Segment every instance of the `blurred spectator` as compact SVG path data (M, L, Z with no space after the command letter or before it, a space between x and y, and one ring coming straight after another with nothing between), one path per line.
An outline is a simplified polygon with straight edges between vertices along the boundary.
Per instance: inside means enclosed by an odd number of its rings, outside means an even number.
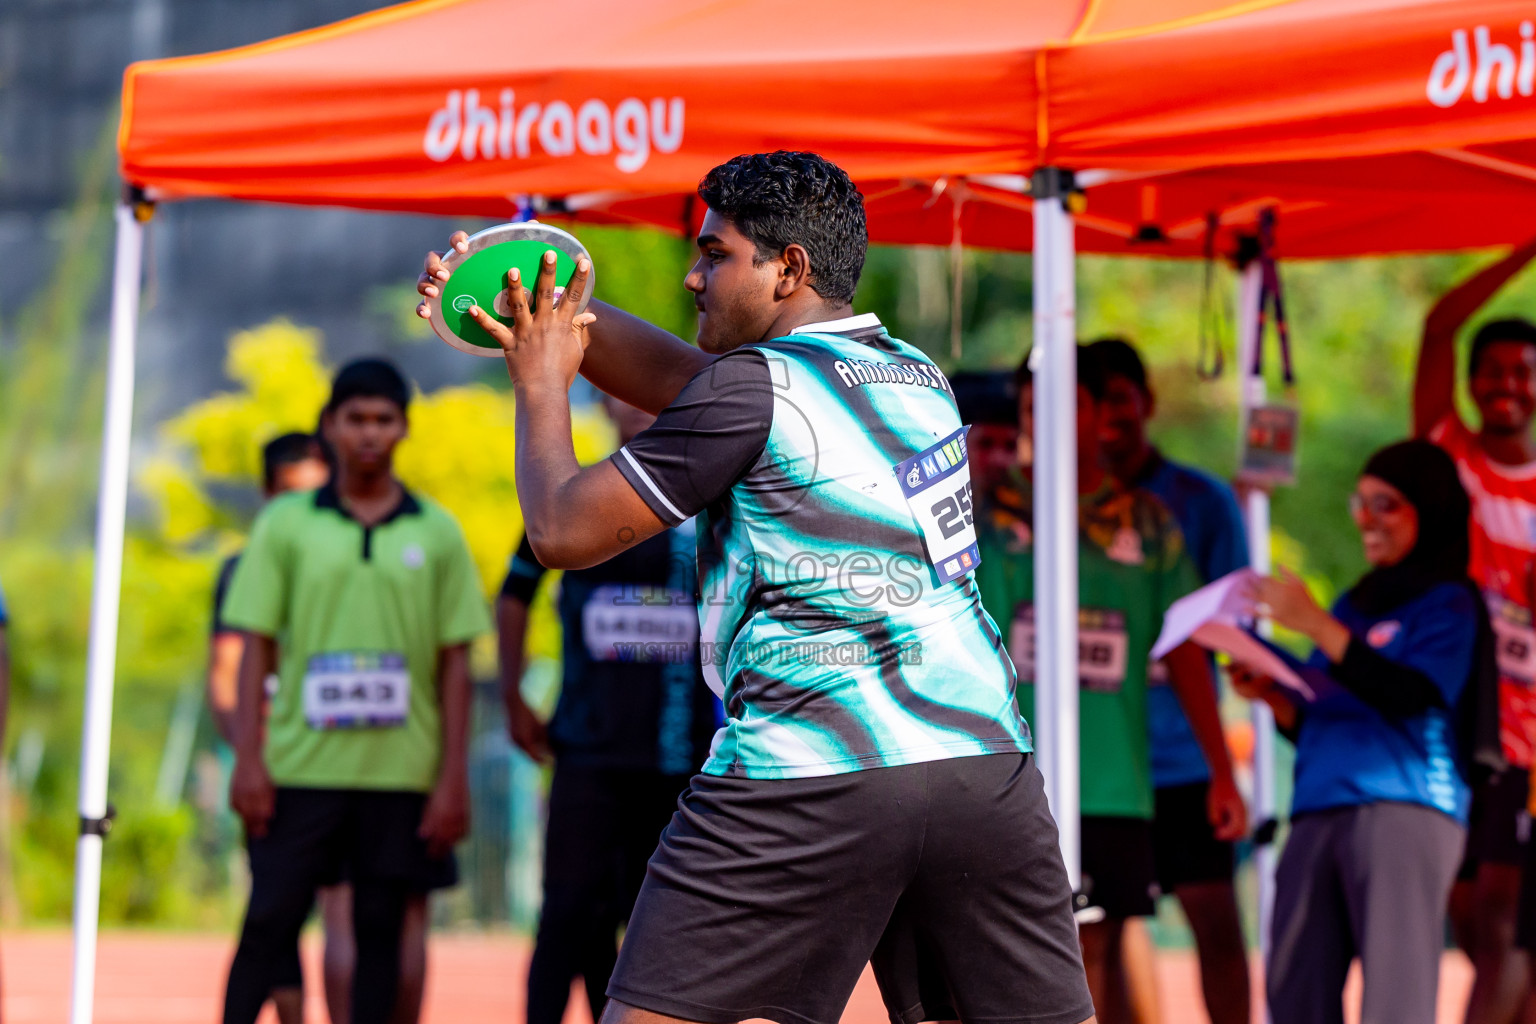
M1018 462L1019 418L1017 387L1013 373L1006 371L978 372L960 372L949 378L962 423L970 427L967 437L967 452L974 494L980 496L988 494Z
M336 1019L361 1024L394 1024L419 1017L421 992L402 991L403 927L411 903L457 880L452 848L468 831L469 642L489 625L472 559L456 521L438 506L407 491L393 473L393 451L406 434L410 387L392 363L364 358L338 372L321 423L336 456L334 477L316 492L284 495L262 510L231 583L223 615L248 635L239 673L231 804L245 822L253 887L226 991L224 1024L254 1024L284 959L290 956L319 887L347 880L355 955L350 993L331 993ZM263 721L265 680L275 671L281 677Z
M548 799L542 908L527 983L528 1024L561 1024L577 976L583 980L593 1021L601 1020L622 926L629 920L650 857L688 782L706 759L722 712L702 677L698 644L696 535L692 519L599 564L561 575L558 603L563 644L562 685L552 720L543 723L521 696L529 611L545 571L525 536L513 557L497 606L503 692L512 741L532 760L555 765ZM655 417L609 397L603 403L624 445L655 421Z
M1152 668L1147 698L1155 808L1153 834L1160 891L1178 896L1196 941L1205 1003L1213 1024L1246 1024L1251 1013L1247 955L1233 882L1235 863L1234 843L1216 838L1206 813L1211 771L1161 664ZM1245 529L1231 488L1214 477L1166 458L1149 440L1145 430L1156 409L1155 396L1139 353L1126 340L1115 338L1098 340L1086 348L1102 365L1106 377L1101 428L1103 451L1111 472L1124 486L1143 488L1159 498L1173 514L1203 585L1249 564ZM1218 678L1212 661L1211 680Z
M1173 515L1148 491L1117 486L1104 467L1099 446L1105 388L1104 372L1091 353L1079 352L1077 372L1079 623L1081 876L1083 897L1080 930L1084 962L1099 1021L1112 1024L1134 1020L1122 954L1125 921L1155 913L1156 875L1152 833L1153 801L1146 702L1149 654L1169 605L1199 585ZM1028 467L1016 467L979 503L978 532L981 560L976 579L985 609L1003 631L1019 675L1018 700L1026 721L1033 721L1035 686L1034 551L1032 541L1032 484ZM1217 834L1230 840L1246 832L1246 812L1234 781L1222 733L1208 657L1198 647L1186 642L1168 655L1169 679L1214 770L1205 810ZM1029 432L1033 419L1033 387L1026 361L1019 371L1020 430Z
M1468 365L1468 390L1481 420L1475 433L1459 418L1455 404L1456 336L1475 312L1536 255L1535 239L1444 295L1426 318L1414 389L1414 432L1442 446L1455 458L1472 505L1470 576L1482 590L1499 639L1500 701L1500 742L1475 758L1496 770L1475 781L1468 845L1450 905L1454 932L1477 970L1466 1018L1468 1024L1507 1024L1514 1020L1528 982L1527 958L1513 949L1517 898L1530 819L1526 812L1536 730L1536 630L1533 625L1533 557L1536 553L1536 444L1529 433L1536 402L1536 325L1515 318L1485 323L1473 337Z
M1270 702L1279 725L1297 744L1292 828L1279 865L1267 989L1274 1024L1343 1022L1342 991L1352 958L1361 958L1364 981L1362 1020L1368 1024L1433 1024L1447 898L1464 847L1470 797L1467 757L1478 705L1493 700L1493 637L1477 588L1467 577L1469 504L1451 458L1427 441L1406 441L1378 451L1367 463L1349 503L1372 569L1335 603L1331 614L1316 605L1302 580L1285 570L1256 584L1256 597L1276 624L1309 637L1317 645L1303 673L1315 696L1305 702L1272 680L1235 666L1232 680L1242 694Z

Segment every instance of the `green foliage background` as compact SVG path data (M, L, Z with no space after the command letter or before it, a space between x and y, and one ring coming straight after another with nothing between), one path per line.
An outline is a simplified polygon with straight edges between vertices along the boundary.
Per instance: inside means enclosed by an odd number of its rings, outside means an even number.
M108 922L227 925L240 895L231 821L217 812L217 779L199 768L168 794L160 776L178 705L200 684L205 659L209 590L217 559L237 544L254 506L255 445L283 428L311 426L327 363L323 339L299 325L266 324L232 340L228 364L234 390L207 398L140 436L135 465L136 498L125 567L111 790L121 818L106 853L103 916ZM8 780L0 812L0 921L55 922L68 918L75 823L74 801L87 631L105 328L76 297L99 289L109 266L112 188L111 137L105 137L80 166L80 195L47 278L26 308L0 314L0 576L12 609L13 709L6 749ZM1433 299L1487 256L1467 255L1301 264L1283 267L1295 341L1302 426L1300 483L1275 496L1276 554L1327 592L1347 584L1363 567L1344 503L1356 471L1370 450L1406 433L1411 366L1422 316ZM1226 474L1236 461L1236 384L1231 370L1216 383L1200 382L1194 371L1204 269L1195 263L1086 257L1078 264L1080 335L1122 334L1137 341L1151 366L1160 406L1155 435L1170 454ZM973 251L964 257L964 358L949 359L950 285L946 252L878 247L871 254L856 305L880 313L894 332L928 351L947 369L1014 366L1030 343L1030 261L1024 256ZM510 397L488 360L482 384L422 396L414 444L436 460L402 451L402 472L456 511L474 538L488 594L515 536L517 521L511 470ZM680 284L691 257L687 243L654 232L582 227L600 273L602 296L689 337L693 310ZM409 281L369 297L397 343L436 344L413 317ZM1530 313L1536 306L1536 280L1524 275L1486 312ZM584 453L599 458L609 440L596 419L581 423ZM204 726L195 741L206 769L214 742ZM538 643L553 656L557 642L546 616ZM1216 295L1228 297L1236 282L1222 269Z

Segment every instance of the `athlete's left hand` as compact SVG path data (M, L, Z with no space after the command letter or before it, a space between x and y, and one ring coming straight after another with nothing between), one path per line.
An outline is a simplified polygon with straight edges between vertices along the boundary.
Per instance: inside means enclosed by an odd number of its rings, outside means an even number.
M586 257L580 258L559 302L555 302L556 254L549 250L541 262L533 292L533 309L516 267L507 273L507 305L513 322L510 328L476 305L469 310L471 317L501 345L513 384L548 383L567 391L578 373L588 341L587 327L596 321L595 313L574 314L589 286L591 264Z
M1222 841L1234 841L1243 837L1248 831L1247 808L1230 772L1214 773L1208 792L1207 803L1208 817L1216 838Z
M426 804L417 836L427 841L429 855L435 858L446 856L469 832L469 800L467 779L453 777L449 774L439 779Z

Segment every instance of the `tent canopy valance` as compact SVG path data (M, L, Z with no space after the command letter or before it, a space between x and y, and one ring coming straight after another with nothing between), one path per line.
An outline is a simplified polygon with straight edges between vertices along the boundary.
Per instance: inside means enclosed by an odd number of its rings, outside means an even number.
M1536 193L1536 149L1526 143L1536 111L1536 49L1527 6L1510 0L1050 0L1032 4L979 0L959 19L928 8L905 13L877 0L843 0L818 7L814 21L774 18L749 0L583 1L557 6L525 0L422 0L224 53L137 63L126 72L120 144L124 177L163 198L207 196L507 218L531 195L565 203L583 215L679 225L682 203L704 169L743 151L788 147L821 151L866 185L877 240L945 243L953 236L953 196L972 200L960 217L967 243L1026 249L1028 199L1017 186L1039 165L1070 167L1092 191L1078 241L1085 250L1196 253L1209 212L1240 228L1264 204L1281 208L1287 256L1477 247L1536 232L1536 218L1515 201ZM1150 248L1133 240L1149 225L1167 242Z

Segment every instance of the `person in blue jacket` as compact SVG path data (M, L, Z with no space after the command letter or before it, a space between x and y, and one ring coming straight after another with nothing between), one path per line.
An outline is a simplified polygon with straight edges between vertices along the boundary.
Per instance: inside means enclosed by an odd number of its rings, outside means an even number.
M1467 578L1469 502L1450 457L1427 441L1407 441L1380 450L1367 463L1349 502L1371 569L1327 611L1317 605L1300 579L1285 570L1255 586L1260 609L1279 625L1307 636L1317 645L1302 674L1314 692L1311 701L1241 668L1232 675L1239 692L1272 704L1279 726L1297 743L1292 826L1278 869L1266 990L1274 1024L1343 1024L1342 992L1350 961L1361 958L1364 986L1361 1024L1433 1024L1447 900L1464 845L1471 791L1466 780L1473 746L1468 725L1493 673L1491 630L1477 592Z

